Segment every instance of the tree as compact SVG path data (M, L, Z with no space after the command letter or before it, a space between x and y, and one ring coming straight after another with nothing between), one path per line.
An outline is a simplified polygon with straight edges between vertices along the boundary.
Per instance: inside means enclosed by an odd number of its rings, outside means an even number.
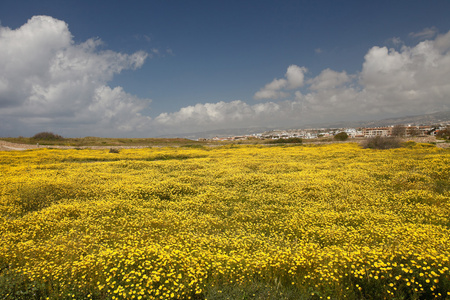
M341 132L337 134L334 137L335 140L340 141L344 141L348 139L348 134L345 132Z
M363 148L378 149L385 149L400 148L401 144L399 139L395 137L386 137L377 136L370 138L366 139L362 145Z
M32 138L32 139L39 140L53 141L56 140L62 140L64 139L62 136L55 134L51 132L42 132L35 134Z
M421 132L419 128L415 126L412 126L407 129L409 129L408 132L410 136L420 136L421 134Z
M446 139L450 139L450 126L447 126L445 129L441 130L438 131L436 135L437 138Z
M403 125L399 124L394 126L393 126L392 130L391 135L395 137L401 137L405 136L406 132L406 128Z

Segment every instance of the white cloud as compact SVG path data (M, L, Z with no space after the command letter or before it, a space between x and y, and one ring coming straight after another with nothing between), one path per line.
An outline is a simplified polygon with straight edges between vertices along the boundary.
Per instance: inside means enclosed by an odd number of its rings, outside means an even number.
M95 91L94 97L87 109L88 113L92 114L92 117L96 117L100 116L99 122L107 127L111 125L121 131L130 131L139 129L146 125L149 125L149 119L144 117L139 118L139 112L146 107L146 103L140 99L123 91L122 87L116 87L113 89L107 86L100 86Z
M294 89L303 86L304 82L304 75L307 71L308 70L304 67L299 67L295 65L292 65L288 67L286 74L287 81L288 83L287 88L290 89Z
M384 47L374 47L367 53L361 74L360 81L367 93L377 100L374 104L378 105L384 111L412 113L431 112L449 108L450 84L450 55L449 51L450 39L450 32L432 41L422 41L414 47L403 47L401 51L389 50Z
M434 27L425 28L422 30L418 32L412 32L408 35L411 37L416 38L421 40L433 38L437 33L438 32L437 28L433 26Z
M322 71L320 75L308 81L310 85L310 89L315 90L317 90L335 88L344 84L348 82L350 79L346 72L344 71L339 73L330 69L324 69L326 70Z
M267 84L254 95L254 99L258 100L267 99L274 99L285 98L291 95L286 91L282 91L285 90L294 89L303 86L304 82L304 75L308 70L304 67L299 67L295 65L289 66L285 75L286 79L275 79L271 82Z
M265 85L264 88L260 89L259 91L255 93L254 98L258 100L265 99L276 99L283 98L289 96L289 94L279 90L283 88L287 85L287 80L283 79L274 79L273 81Z
M280 91L268 90L263 90L256 93L254 98L259 100L262 99L277 99L286 98L291 94L284 92Z
M55 122L62 125L64 119L67 125L66 132L74 131L78 128L85 128L89 135L98 131L107 134L113 134L133 130L142 122L148 122L148 118L143 117L139 113L150 101L139 99L126 93L119 87L112 89L106 83L124 69L137 69L143 65L148 55L143 50L130 55L107 50L99 50L101 40L91 39L76 45L66 23L48 16L35 16L22 26L15 30L5 27L0 27L0 68L3 72L0 76L0 119L15 117L15 123L22 119L25 128L28 124L28 131L38 130L42 127L51 128ZM62 127L54 126L56 130Z
M438 35L436 39L432 42L434 48L435 48L442 53L445 53L449 51L450 49L450 31L445 34L441 35Z
M387 42L397 47L400 46L402 46L404 44L402 40L398 37L392 37L394 38L390 38Z
M271 102L261 103L253 105L249 105L241 100L237 100L229 102L224 102L197 104L193 106L185 107L174 113L163 113L154 119L155 125L169 132L176 127L179 131L192 132L217 129L244 126L253 126L257 125L262 126L278 121L272 116L277 116L277 114L282 108L279 104Z

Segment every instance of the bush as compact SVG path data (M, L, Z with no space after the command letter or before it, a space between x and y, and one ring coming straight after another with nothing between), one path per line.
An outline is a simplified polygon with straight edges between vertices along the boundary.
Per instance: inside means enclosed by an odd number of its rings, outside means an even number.
M416 147L417 147L417 143L413 141L409 141L402 143L402 145L403 147L412 149Z
M32 139L39 140L53 141L56 140L62 140L64 139L62 136L55 134L51 132L42 132L35 134L32 138Z
M341 132L337 134L334 137L335 140L340 141L344 141L348 139L348 134L345 132Z
M392 129L392 136L398 137L402 137L406 135L406 127L400 124L396 124Z
M363 148L380 149L384 149L399 148L401 147L401 143L399 139L394 137L390 137L374 136L376 137L369 138L362 144Z
M283 138L271 140L266 143L270 144L277 144L294 143L302 143L302 139L301 138L291 137L293 138L281 139Z
M436 137L440 139L444 139L449 140L450 138L450 127L448 127L444 129L437 132Z

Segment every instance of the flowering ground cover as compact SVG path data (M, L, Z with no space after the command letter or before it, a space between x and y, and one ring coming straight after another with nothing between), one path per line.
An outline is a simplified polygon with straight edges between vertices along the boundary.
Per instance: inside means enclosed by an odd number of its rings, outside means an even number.
M357 144L333 144L318 146L244 146L125 149L113 154L106 150L37 150L0 152L0 295L0 299L328 299L450 299L450 151L423 144L411 144L406 148L383 150L361 149Z

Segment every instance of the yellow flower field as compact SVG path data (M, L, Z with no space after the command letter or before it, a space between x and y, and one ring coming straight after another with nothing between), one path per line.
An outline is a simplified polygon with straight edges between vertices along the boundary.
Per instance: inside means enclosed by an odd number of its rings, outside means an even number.
M362 149L356 144L332 144L319 146L242 146L123 149L118 153L101 150L58 150L42 149L0 153L0 299L344 299L450 299L450 151L419 143L406 148L387 150Z

